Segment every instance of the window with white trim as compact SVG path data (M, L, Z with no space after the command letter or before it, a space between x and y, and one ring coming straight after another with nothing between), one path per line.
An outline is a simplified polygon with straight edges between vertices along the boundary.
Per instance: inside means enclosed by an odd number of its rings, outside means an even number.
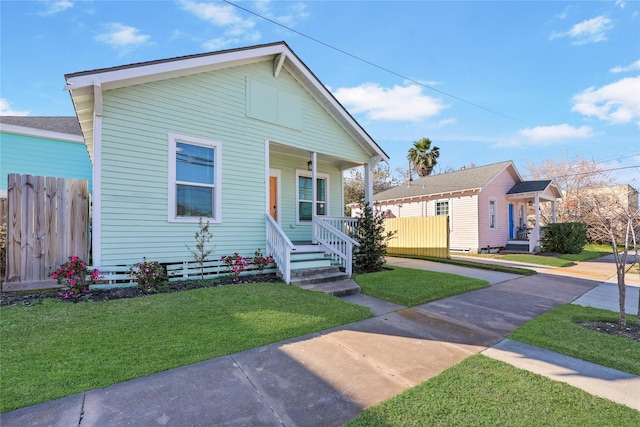
M449 201L438 201L436 202L435 211L435 215L438 216L444 216L449 215Z
M312 218L313 191L312 186L312 176L310 172L298 170L296 173L296 191L297 223L311 222ZM328 194L329 196L329 176L325 174L316 173L317 182L316 215L327 215L329 211Z
M496 214L497 210L497 200L495 199L489 199L489 228L492 229L497 229L497 218Z
M169 139L168 222L197 222L201 218L214 222L221 222L221 188L220 184L221 170L221 143L198 137L169 133Z

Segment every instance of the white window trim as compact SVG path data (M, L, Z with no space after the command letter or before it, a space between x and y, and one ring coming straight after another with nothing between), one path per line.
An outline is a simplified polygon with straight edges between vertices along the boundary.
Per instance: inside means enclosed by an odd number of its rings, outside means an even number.
M489 198L488 200L489 228L491 230L497 230L498 228L497 219L498 221L498 208L497 199L495 198ZM492 214L491 209L491 202L493 202L494 206L494 210L493 214L494 218L494 225L492 228L491 223L491 218Z
M214 207L213 218L202 218L212 223L222 223L222 211L221 207L222 197L221 173L222 143L210 140L205 138L182 134L168 132L168 139L168 222L183 223L199 223L199 217L178 217L176 214L176 143L180 142L214 149Z
M296 179L295 177L296 185L295 203L296 209L296 225L311 225L312 221L299 221L299 177L302 176L312 178L312 172L310 171L300 169L296 169ZM330 187L329 176L328 174L320 173L316 172L316 179L325 179L326 183L325 190L326 191L325 198L326 198L325 205L325 212L330 213L330 207L329 203L330 199Z
M448 199L440 199L435 201L434 208L435 212L435 216L450 216L451 201ZM446 203L447 205L447 213L448 214L444 215L438 213L438 204L441 203Z

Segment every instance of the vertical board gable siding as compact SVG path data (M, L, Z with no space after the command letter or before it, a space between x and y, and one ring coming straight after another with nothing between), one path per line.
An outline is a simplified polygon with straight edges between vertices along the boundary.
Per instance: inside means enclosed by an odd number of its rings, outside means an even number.
M67 178L86 179L89 183L89 187L91 191L92 177L92 167L85 144L3 132L0 135L0 143L2 147L2 153L0 157L0 190L7 190L7 177L9 173L15 173L23 175L44 176Z
M506 194L514 185L515 181L508 171L504 170L488 185L481 191L478 199L479 225L479 247L484 248L488 246L494 247L501 246L505 246L508 241L509 234L508 215L508 202L506 198ZM495 198L497 203L496 210L497 229L489 229L489 199Z
M103 97L102 176L102 265L138 262L144 257L165 262L185 260L192 257L185 245L193 246L197 223L167 223L168 143L167 134L171 132L205 138L222 143L222 224L212 224L214 258L238 252L250 256L257 248L265 249L265 201L267 186L265 182L264 143L266 139L303 148L313 149L365 162L367 156L310 96L284 71L278 79L272 78L272 63L261 63L139 85L105 92ZM298 131L246 117L246 78L268 82L281 89L300 96L302 109L302 130ZM285 185L290 171L283 169L282 186L283 206L287 193L293 193L292 215L295 215L295 167L306 169L306 160L300 158L300 166L286 162L292 175L291 182ZM340 171L330 173L332 215L340 209ZM292 185L293 191L289 191L286 185Z

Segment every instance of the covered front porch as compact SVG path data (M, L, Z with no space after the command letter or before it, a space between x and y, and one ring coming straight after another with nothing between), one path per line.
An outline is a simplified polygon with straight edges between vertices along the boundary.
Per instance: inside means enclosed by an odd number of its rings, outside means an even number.
M385 158L375 155L365 162L313 151L309 151L272 142L267 142L268 192L266 196L266 243L267 253L274 258L279 273L285 282L304 287L316 285L318 281L334 282L339 281L352 281L353 251L358 244L351 236L357 218L344 217L343 172L356 167L363 167L365 179L365 201L372 204L373 186L372 169Z
M514 185L507 194L509 213L509 238L504 250L508 252L518 252L535 253L540 252L542 246L541 242L544 236L544 225L556 222L556 199L561 197L559 190L549 179L542 181L525 181Z

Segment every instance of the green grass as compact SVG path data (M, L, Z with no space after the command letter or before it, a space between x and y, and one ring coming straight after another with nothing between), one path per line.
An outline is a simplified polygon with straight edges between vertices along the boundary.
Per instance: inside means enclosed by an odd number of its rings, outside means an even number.
M507 254L503 255L499 255L499 259L502 259L512 261L523 262L532 264L548 266L555 267L565 267L575 265L572 261L560 259L555 257L549 256L530 254Z
M420 259L435 262L480 269L507 273L521 275L529 275L536 274L536 271L528 269L495 264L491 264L466 260L446 258L439 258L426 256L412 255L397 255L389 254L389 256L412 259Z
M73 304L51 299L30 307L4 307L0 309L0 413L6 411L116 383L180 366L244 350L371 317L370 310L320 293L310 292L285 284L271 283L227 286L113 301Z
M590 330L576 323L582 321L608 321L617 322L619 314L611 311L577 305L567 304L546 313L528 322L511 334L509 338L541 347L588 361L631 373L640 376L640 343ZM627 314L628 323L637 323L637 317Z
M640 426L640 412L635 410L589 394L581 390L517 368L481 355L474 355L425 382L387 401L368 409L345 426L351 427L430 426L581 426Z
M355 276L356 282L361 286L363 294L382 299L408 307L436 300L489 286L487 281L445 273L442 273L398 267L394 267L389 270Z

